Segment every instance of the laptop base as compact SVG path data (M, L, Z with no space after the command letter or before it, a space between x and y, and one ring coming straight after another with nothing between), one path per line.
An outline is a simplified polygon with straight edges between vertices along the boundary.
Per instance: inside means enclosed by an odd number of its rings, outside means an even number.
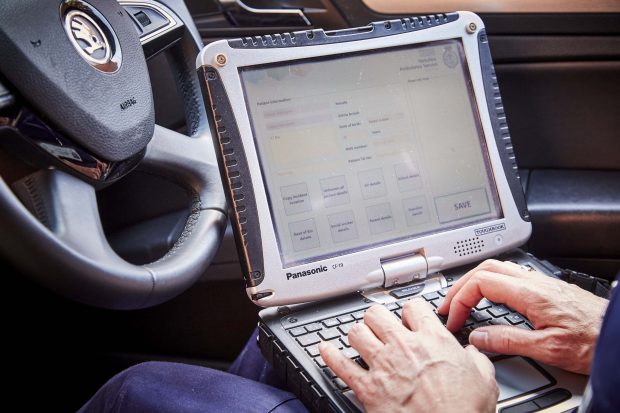
M260 312L259 343L262 353L286 382L289 389L313 412L354 412L363 411L363 407L353 392L326 367L321 357L317 355L316 339L333 339L351 359L364 363L349 345L346 336L351 325L361 319L365 309L377 303L383 304L397 316L401 310L401 304L414 297L423 297L436 307L449 286L474 265L439 273L420 282L395 288L391 294L353 294L319 302L265 309ZM508 413L539 411L549 409L560 412L569 411L578 406L587 381L586 376L571 373L521 357L495 355L490 357L495 366L500 395L497 406L497 412ZM492 303L484 300L479 304L480 314L488 314L489 321L479 317L474 321L512 325L522 328L532 328L524 317L499 303ZM502 260L508 260L531 267L550 276L556 277L560 270L546 261L542 261L519 250L495 258ZM467 333L480 324L475 324L454 334L461 344L467 344ZM388 299L381 302L379 297Z

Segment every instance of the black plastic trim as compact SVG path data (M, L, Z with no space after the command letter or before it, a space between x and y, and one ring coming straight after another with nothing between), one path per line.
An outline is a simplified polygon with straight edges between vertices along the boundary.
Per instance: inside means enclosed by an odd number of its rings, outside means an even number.
M536 411L549 408L570 399L572 396L571 392L563 388L557 388L525 400L513 405L505 407L500 410L500 413L514 413L528 411L525 407L526 404L533 403L536 407ZM550 397L555 395L555 398L549 400ZM536 367L536 363L531 363L532 365ZM547 400L543 401L546 397Z
M199 69L202 78L201 85L205 103L210 107L213 115L212 134L226 196L229 205L232 210L230 214L235 239L239 253L241 266L247 287L256 287L264 280L264 263L261 238L260 225L249 167L238 128L227 93L216 69L211 66L204 66Z
M408 17L384 21L374 22L365 27L328 31L320 29L250 37L228 40L229 46L233 48L240 48L253 49L310 46L339 43L394 35L422 30L456 21L459 17L458 12L415 17Z
M528 243L532 252L540 256L569 259L580 258L583 262L573 268L583 272L590 272L594 275L612 277L618 269L587 264L584 259L599 259L601 265L606 260L618 260L620 256L620 171L607 171L552 169L534 169L530 174L527 195L527 203L532 216L532 236ZM559 265L572 267L576 262L567 262L557 261Z
M502 101L489 46L488 38L484 29L478 33L479 52L483 78L486 99L494 134L504 170L514 200L520 215L524 221L530 221L530 214L528 210L521 182L513 146L508 127L504 105Z
M275 336L265 323L259 322L258 329L259 333L258 340L261 351L266 360L272 365L279 377L285 381L289 390L298 397L307 408L313 413L359 412L343 396L342 400L349 409L344 411L335 406L331 400L324 394L319 385L302 365L286 348Z

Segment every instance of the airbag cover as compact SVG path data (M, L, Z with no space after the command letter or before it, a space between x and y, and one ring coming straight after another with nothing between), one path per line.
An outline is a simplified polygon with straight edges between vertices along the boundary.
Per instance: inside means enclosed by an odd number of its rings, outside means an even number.
M98 157L110 161L120 161L135 155L147 145L154 132L154 108L146 62L135 27L124 9L115 1L91 0L87 3L79 0L57 1L20 0L0 3L0 73L27 103L31 107L68 137ZM119 60L111 70L105 71L88 62L69 37L71 31L65 31L65 17L70 10L78 10L88 15L101 29ZM77 42L85 47L96 45L97 41ZM101 57L101 48L95 55Z

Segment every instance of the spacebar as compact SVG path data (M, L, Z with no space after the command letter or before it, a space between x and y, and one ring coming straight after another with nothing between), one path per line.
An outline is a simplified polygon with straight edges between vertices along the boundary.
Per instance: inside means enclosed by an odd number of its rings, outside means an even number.
M359 411L364 412L365 412L363 405L352 390L345 391L347 392L342 393Z

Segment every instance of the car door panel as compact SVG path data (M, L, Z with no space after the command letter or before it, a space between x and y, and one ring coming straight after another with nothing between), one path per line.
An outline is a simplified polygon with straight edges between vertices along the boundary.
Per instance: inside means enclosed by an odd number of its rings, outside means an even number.
M553 168L564 169L620 170L620 105L616 102L620 92L620 61L587 62L506 63L497 65L497 73L519 166L524 168L535 169Z

